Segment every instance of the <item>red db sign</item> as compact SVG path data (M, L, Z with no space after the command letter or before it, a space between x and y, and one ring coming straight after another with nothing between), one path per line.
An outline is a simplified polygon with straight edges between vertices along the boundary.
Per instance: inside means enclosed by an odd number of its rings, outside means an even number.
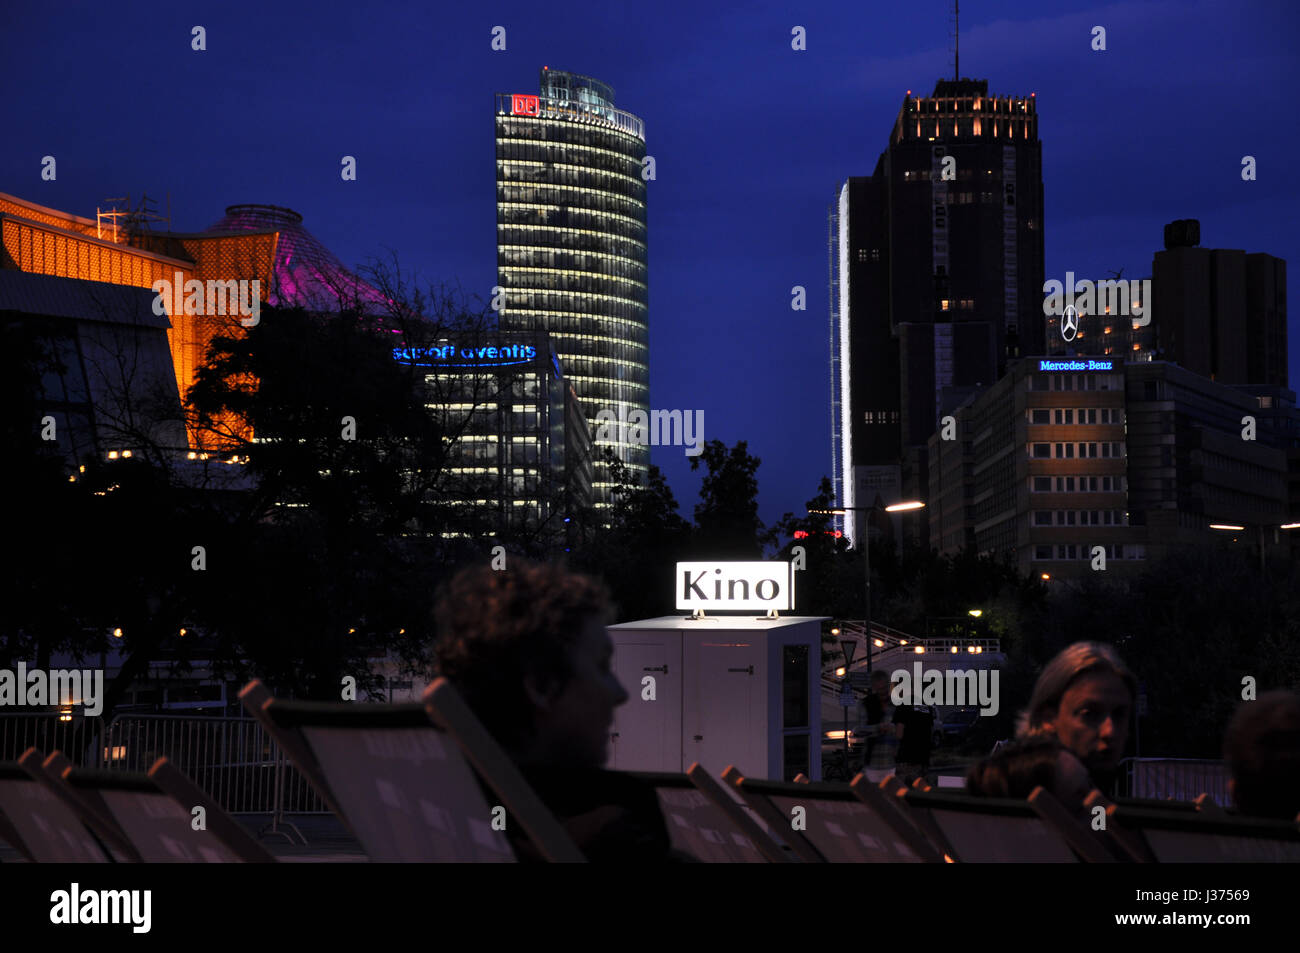
M527 95L512 95L512 115L539 116L539 97Z

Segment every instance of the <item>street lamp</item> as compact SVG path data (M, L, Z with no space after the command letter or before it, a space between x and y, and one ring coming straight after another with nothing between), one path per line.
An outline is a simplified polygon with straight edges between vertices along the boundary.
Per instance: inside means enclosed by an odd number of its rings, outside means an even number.
M867 671L869 675L872 671L873 653L870 646L871 638L870 572L869 549L869 526L865 521L862 545L865 569L865 587L866 599L864 607L864 638L867 642ZM806 512L811 514L834 515L843 515L850 512L865 512L869 514L882 510L889 513L910 511L922 508L927 504L921 501L905 501L881 507L876 505L861 507L840 507L826 510L810 509Z
M1215 523L1208 524L1211 530L1240 532L1246 530L1248 525L1258 529L1261 573L1265 572L1265 529L1270 528L1277 530L1290 530L1300 528L1300 523L1291 522L1284 524L1273 524L1251 523L1247 524Z
M848 723L849 705L844 703L851 695L851 686L848 680L848 674L855 653L856 643L853 639L843 638L839 642L845 661L845 666L843 670L845 680L841 687L841 705L843 709L843 721L844 731L843 735L845 772L847 777L849 759L849 734Z

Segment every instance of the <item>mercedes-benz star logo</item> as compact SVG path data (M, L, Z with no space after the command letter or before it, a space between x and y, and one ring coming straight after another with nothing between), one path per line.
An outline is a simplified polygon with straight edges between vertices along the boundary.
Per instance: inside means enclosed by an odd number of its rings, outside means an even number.
M1061 333L1064 340L1068 342L1072 341L1077 334L1078 328L1078 316L1075 307L1072 305L1066 307L1061 324Z

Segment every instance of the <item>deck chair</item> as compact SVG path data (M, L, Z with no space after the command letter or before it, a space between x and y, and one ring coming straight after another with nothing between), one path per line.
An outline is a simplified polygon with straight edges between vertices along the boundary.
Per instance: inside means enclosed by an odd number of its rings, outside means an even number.
M653 787L666 822L673 848L684 852L703 862L716 863L768 863L773 850L780 851L781 847L773 841L756 825L746 825L736 820L735 813L722 809L701 791L688 775L651 772L626 772L629 776ZM759 841L765 842L760 850Z
M251 683L240 692L240 699L359 842L372 862L513 862L516 856L498 820L520 824L546 859L582 861L582 855L459 699L449 696L450 685L440 678L426 693L426 701L436 688L440 707L452 712L450 718L481 752L475 764L497 797L490 800L462 751L466 743L433 721L424 704L315 703L277 701L259 680ZM534 821L538 814L549 820L550 826ZM510 796L501 796L498 785L507 789Z
M934 857L917 843L921 840L915 831L907 833L860 798L850 785L819 783L798 784L746 778L731 769L722 777L732 784L747 804L775 830L781 830L795 852L806 862L902 862L919 863ZM795 816L802 816L802 831L793 827Z
M39 772L44 755L35 749L24 752L22 763L0 763L0 814L4 819L4 838L29 861L40 863L112 863L115 859L103 843L85 826L75 809L49 785L32 774L33 767Z
M80 803L84 821L104 838L119 833L127 839L136 857L143 862L172 863L275 862L274 858L246 830L165 758L159 758L148 774L75 768L57 751L42 764L46 773ZM204 829L193 829L193 808L203 807Z
M1101 790L1094 788L1084 800L1084 806L1091 812L1100 806L1106 814L1107 843L1119 860L1137 863L1155 863L1156 859L1149 847L1139 833L1124 827L1115 820L1116 803L1105 796Z
M696 761L689 768L686 775L697 790L740 831L750 839L769 862L780 863L801 862L802 858L794 851L786 838L775 832L766 821L759 816L737 795L732 794L729 785L725 786L712 776ZM735 770L733 766L729 766L723 774Z
M1028 795L1027 802L1035 812L1083 861L1091 863L1114 863L1125 859L1109 842L1108 831L1095 831L1071 814L1061 801L1042 786L1038 786Z
M1049 863L1076 863L1079 859L1061 835L1045 822L1027 801L998 798L984 798L961 794L946 794L906 789L899 797L909 811L909 816L953 862L980 863L1018 862Z
M877 783L872 783L863 772L854 778L850 786L856 797L870 808L896 832L924 862L941 863L946 861L940 845L934 842L922 828L918 827L908 815L899 798L906 789L899 786L896 793L886 793L885 786L896 782L891 774Z
M654 788L660 809L663 814L673 849L687 853L703 863L769 863L768 859L746 832L702 793L686 775L661 772L626 772L626 775Z
M1187 811L1177 812L1138 808L1117 804L1108 809L1108 819L1118 826L1140 837L1156 861L1162 863L1300 863L1300 826L1295 822L1226 815L1216 817Z

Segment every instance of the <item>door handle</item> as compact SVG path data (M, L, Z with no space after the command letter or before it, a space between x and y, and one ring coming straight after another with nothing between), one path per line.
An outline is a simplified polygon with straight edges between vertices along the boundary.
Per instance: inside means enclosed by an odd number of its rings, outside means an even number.
M666 675L668 672L668 666L666 662L662 667L644 667L642 671L651 672L661 672Z
M750 675L754 675L754 667L751 663L750 667L730 668L726 671L730 673L746 673Z
M696 741L702 741L703 739L703 735L694 735L693 738Z

